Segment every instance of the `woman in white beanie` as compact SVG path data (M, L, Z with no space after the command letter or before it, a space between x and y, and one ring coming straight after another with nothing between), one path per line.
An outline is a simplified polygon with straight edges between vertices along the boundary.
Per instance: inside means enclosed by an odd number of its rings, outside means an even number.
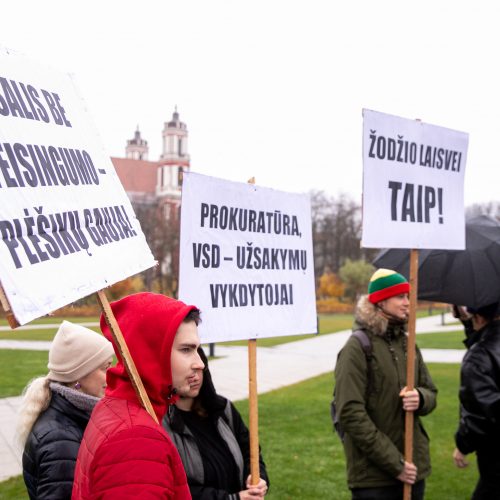
M24 447L23 460L23 475L30 499L70 499L71 495L75 464L81 440L92 411L98 400L103 396L106 385L106 369L111 366L114 352L112 344L101 335L82 326L63 321L56 334L49 351L48 374L33 380L25 389L23 402L20 411L18 428L19 440Z

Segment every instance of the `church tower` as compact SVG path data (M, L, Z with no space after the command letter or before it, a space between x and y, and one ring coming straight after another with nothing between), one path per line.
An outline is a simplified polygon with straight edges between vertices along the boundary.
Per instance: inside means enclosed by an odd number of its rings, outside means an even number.
M148 152L149 150L147 141L141 138L141 137L138 125L133 139L127 141L126 154L126 158L130 159L141 160L148 160Z
M158 170L158 179L157 188L158 194L180 195L180 188L182 180L182 171L189 170L190 162L187 143L188 135L186 124L180 121L176 106L171 121L165 122L162 134L163 138L163 150L159 162L161 166Z

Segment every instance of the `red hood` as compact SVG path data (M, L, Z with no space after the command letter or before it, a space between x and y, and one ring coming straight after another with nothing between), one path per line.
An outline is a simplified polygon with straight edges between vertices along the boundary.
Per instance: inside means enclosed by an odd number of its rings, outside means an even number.
M163 295L145 292L131 295L112 303L111 307L122 332L124 338L154 409L159 421L163 418L172 396L171 351L175 335L179 326L190 311L197 308ZM100 326L105 337L112 342L118 361L116 366L108 370L106 396L114 397L139 402L136 394L117 348L112 338L110 330L101 314Z

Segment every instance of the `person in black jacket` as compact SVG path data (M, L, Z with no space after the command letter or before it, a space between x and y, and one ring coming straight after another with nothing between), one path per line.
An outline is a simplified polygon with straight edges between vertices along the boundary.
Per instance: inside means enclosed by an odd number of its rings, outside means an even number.
M472 314L472 322L476 335L463 360L461 369L460 404L460 423L455 436L456 448L453 454L453 458L457 467L462 468L468 465L466 455L475 451L480 477L472 497L473 500L500 499L500 456L498 452L500 445L500 327L499 302L477 309L468 308L468 312Z
M241 500L263 498L267 493L269 481L264 461L259 453L260 477L257 485L251 485L249 472L250 466L249 433L238 411L229 400L217 394L209 371L206 355L200 347L199 354L205 366L203 370L194 369L189 390L179 394L180 398L175 405L171 406L163 421L163 425L179 451L186 473L190 490L193 500Z
M452 315L459 320L462 324L464 328L465 340L464 338L463 343L468 350L478 339L479 332L474 329L472 319L472 314L468 312L466 307L457 305L452 305Z
M82 326L65 321L59 327L49 350L48 375L33 380L26 388L19 415L18 430L19 441L24 448L22 460L24 479L30 499L71 499L74 470L80 444L93 407L104 394L106 383L106 370L111 364L114 352L112 344L101 335Z

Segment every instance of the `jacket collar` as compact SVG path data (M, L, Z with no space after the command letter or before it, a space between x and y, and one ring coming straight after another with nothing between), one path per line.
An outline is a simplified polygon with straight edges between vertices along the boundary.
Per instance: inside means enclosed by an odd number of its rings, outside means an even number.
M52 392L50 406L55 410L68 416L79 424L83 428L86 426L89 420L91 412L83 410L78 408L62 396L56 392Z
M375 335L382 337L386 336L395 337L405 332L406 328L406 323L400 323L391 321L381 314L378 308L370 302L367 295L362 295L358 302L355 311L355 328L369 330Z

